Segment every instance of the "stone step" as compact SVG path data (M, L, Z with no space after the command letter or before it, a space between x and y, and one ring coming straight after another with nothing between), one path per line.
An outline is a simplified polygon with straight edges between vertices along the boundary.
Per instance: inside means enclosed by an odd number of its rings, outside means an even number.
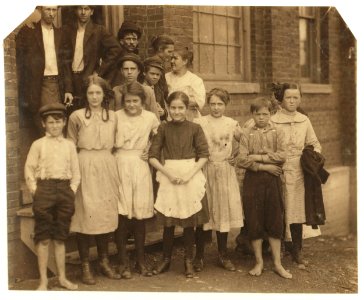
M21 239L26 246L37 256L33 239L34 237L34 215L31 206L27 206L17 211L17 215L20 219L20 225ZM145 245L148 246L161 242L163 234L163 227L157 224L155 219L146 220L146 236ZM81 263L77 249L76 234L77 233L71 232L69 237L65 244L66 248L66 263L75 264L79 264ZM48 266L49 270L56 274L56 268L53 244L51 244L50 248ZM113 255L117 254L117 248L112 238L111 238L108 245L109 255ZM90 260L97 260L97 249L95 245L90 247ZM183 233L183 229L179 227L176 227L175 234L176 237L180 237ZM134 250L134 243L130 242L127 246L128 250Z

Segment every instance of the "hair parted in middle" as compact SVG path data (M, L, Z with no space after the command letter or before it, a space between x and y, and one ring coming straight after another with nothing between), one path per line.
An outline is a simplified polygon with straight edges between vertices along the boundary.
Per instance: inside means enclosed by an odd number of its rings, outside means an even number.
M273 93L275 98L280 102L282 102L284 97L285 90L290 89L298 89L302 98L302 95L301 88L299 84L294 82L287 83L287 82L282 83L276 82L278 83L272 83L272 85L271 89Z
M224 89L220 88L214 88L210 91L209 91L206 98L207 104L209 104L210 100L213 95L217 97L227 105L230 101L230 96L228 92Z
M114 99L115 95L108 82L104 79L96 74L93 74L88 77L83 83L83 91L84 103L86 104L85 115L85 116L88 120L91 116L91 112L87 98L87 92L88 88L92 85L96 85L102 88L104 94L102 104L101 102L102 110L102 120L104 121L108 121L109 119L109 105L110 101Z
M189 98L187 94L181 91L176 91L172 93L171 93L166 100L166 104L169 106L170 106L172 101L179 99L180 100L185 104L186 108L188 108L189 102Z

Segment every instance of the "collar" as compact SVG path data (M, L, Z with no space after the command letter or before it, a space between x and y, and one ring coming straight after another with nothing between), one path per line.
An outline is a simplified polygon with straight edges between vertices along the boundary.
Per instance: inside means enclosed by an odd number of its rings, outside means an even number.
M46 131L45 136L48 140L49 139L54 140L60 142L62 142L64 139L62 135L57 137L53 137L52 135L47 132Z
M298 112L297 112L294 114L289 114L284 110L283 109L279 111L271 117L271 121L275 123L299 123L304 122L308 119L307 116L304 115Z
M254 126L251 128L254 130L263 132L267 132L271 130L275 129L271 123L270 121L265 128L261 128L257 127L254 123Z

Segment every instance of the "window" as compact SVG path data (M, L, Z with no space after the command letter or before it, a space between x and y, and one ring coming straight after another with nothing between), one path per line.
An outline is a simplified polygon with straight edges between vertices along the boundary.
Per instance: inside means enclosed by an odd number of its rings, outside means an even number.
M247 19L248 9L236 6L222 7L224 6L194 6L193 11L193 32L194 54L194 72L198 74L206 80L239 80L246 79L247 71L249 67L247 55L248 55L248 34L243 36L244 28L249 26L248 23L243 21Z
M301 81L304 82L320 83L328 80L327 76L328 56L328 48L324 38L326 36L325 31L327 28L324 16L326 15L327 9L315 7L299 7L299 26L300 48L300 67Z

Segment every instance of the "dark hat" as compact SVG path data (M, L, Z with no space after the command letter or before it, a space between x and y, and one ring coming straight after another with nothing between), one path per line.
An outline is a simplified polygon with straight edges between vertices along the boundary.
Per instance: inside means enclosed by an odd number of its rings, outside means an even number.
M63 104L59 103L50 103L43 106L39 109L39 112L40 116L45 116L50 114L54 114L61 113L65 114L66 110L66 108Z
M128 61L132 61L137 64L140 71L143 71L143 64L141 58L137 55L133 53L128 53L120 57L117 63L117 68L120 69L123 63L123 62Z
M134 23L129 21L124 21L126 22L123 22L118 32L118 39L122 39L124 37L125 33L129 32L133 32L137 34L138 39L140 39L142 32L140 28Z
M155 55L155 56L148 57L148 58L144 60L144 67L150 66L155 67L163 71L164 69L163 62L161 58L159 56Z

